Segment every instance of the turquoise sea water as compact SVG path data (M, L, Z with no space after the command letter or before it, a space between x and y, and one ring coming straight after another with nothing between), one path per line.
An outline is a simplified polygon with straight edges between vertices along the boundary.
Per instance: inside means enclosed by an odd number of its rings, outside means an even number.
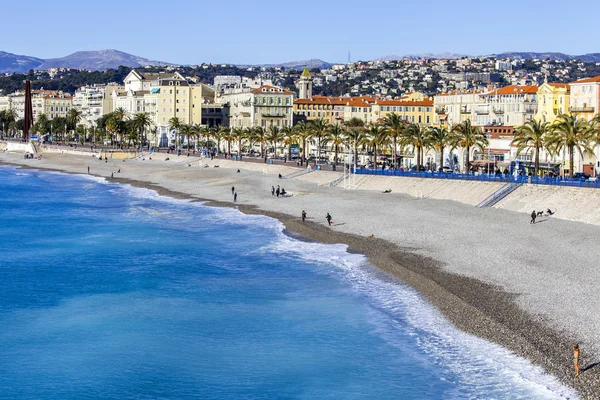
M231 209L219 209L158 196L154 192L106 182L96 178L0 167L0 399L540 399L575 398L572 392L538 368L502 348L456 330L416 292L374 271L363 256L347 253L345 247L301 241L285 236L280 222L262 216L247 216Z

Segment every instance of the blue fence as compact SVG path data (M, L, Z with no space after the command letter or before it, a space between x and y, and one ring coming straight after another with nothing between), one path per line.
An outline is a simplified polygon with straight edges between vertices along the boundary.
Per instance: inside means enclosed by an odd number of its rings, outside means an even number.
M424 172L393 170L378 170L361 168L357 168L355 174L360 175L397 176L402 177L425 178L459 180L499 182L500 183L527 183L543 185L547 185L575 187L600 188L600 180L592 178L591 180L563 178L559 177L554 178L548 177L537 177L521 175L516 178L512 175L494 174L490 175L484 174L469 174L436 172Z

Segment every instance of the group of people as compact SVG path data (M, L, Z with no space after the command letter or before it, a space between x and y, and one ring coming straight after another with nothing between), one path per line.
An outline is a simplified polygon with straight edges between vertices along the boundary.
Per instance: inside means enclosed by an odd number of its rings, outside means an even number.
M284 188L280 188L279 184L276 189L274 186L272 186L271 191L272 196L280 197L286 197L287 193Z
M545 216L543 211L536 212L534 209L531 214L531 217L530 224L535 224L535 221L537 217ZM554 212L550 209L548 208L546 211L545 215L548 216L550 216L554 214Z
M327 213L326 218L328 225L330 226L333 224L332 217L329 213ZM302 222L306 222L305 221L307 217L307 214L305 210L302 210L301 217Z

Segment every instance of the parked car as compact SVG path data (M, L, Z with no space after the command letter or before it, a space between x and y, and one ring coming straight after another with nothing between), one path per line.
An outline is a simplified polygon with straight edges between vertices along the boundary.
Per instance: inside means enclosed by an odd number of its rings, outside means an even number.
M426 169L425 166L419 166L415 165L410 168L410 171L417 172L415 171L424 172L428 169Z
M586 181L590 179L590 175L586 173L581 172L577 172L573 174L573 179Z

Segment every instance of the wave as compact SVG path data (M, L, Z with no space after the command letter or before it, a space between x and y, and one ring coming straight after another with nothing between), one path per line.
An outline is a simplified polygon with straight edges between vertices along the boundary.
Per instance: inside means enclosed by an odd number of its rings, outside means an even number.
M461 383L457 397L466 395L480 398L484 393L486 398L536 399L577 398L576 393L545 372L542 368L500 346L457 329L417 291L397 281L385 277L371 266L364 255L348 253L346 245L332 245L300 241L279 232L276 242L263 247L260 251L293 256L325 268L325 273L332 273L350 284L354 291L367 299L373 310L373 321L376 333L393 346L406 346L397 340L399 329L413 337L416 345L446 371L450 371Z

